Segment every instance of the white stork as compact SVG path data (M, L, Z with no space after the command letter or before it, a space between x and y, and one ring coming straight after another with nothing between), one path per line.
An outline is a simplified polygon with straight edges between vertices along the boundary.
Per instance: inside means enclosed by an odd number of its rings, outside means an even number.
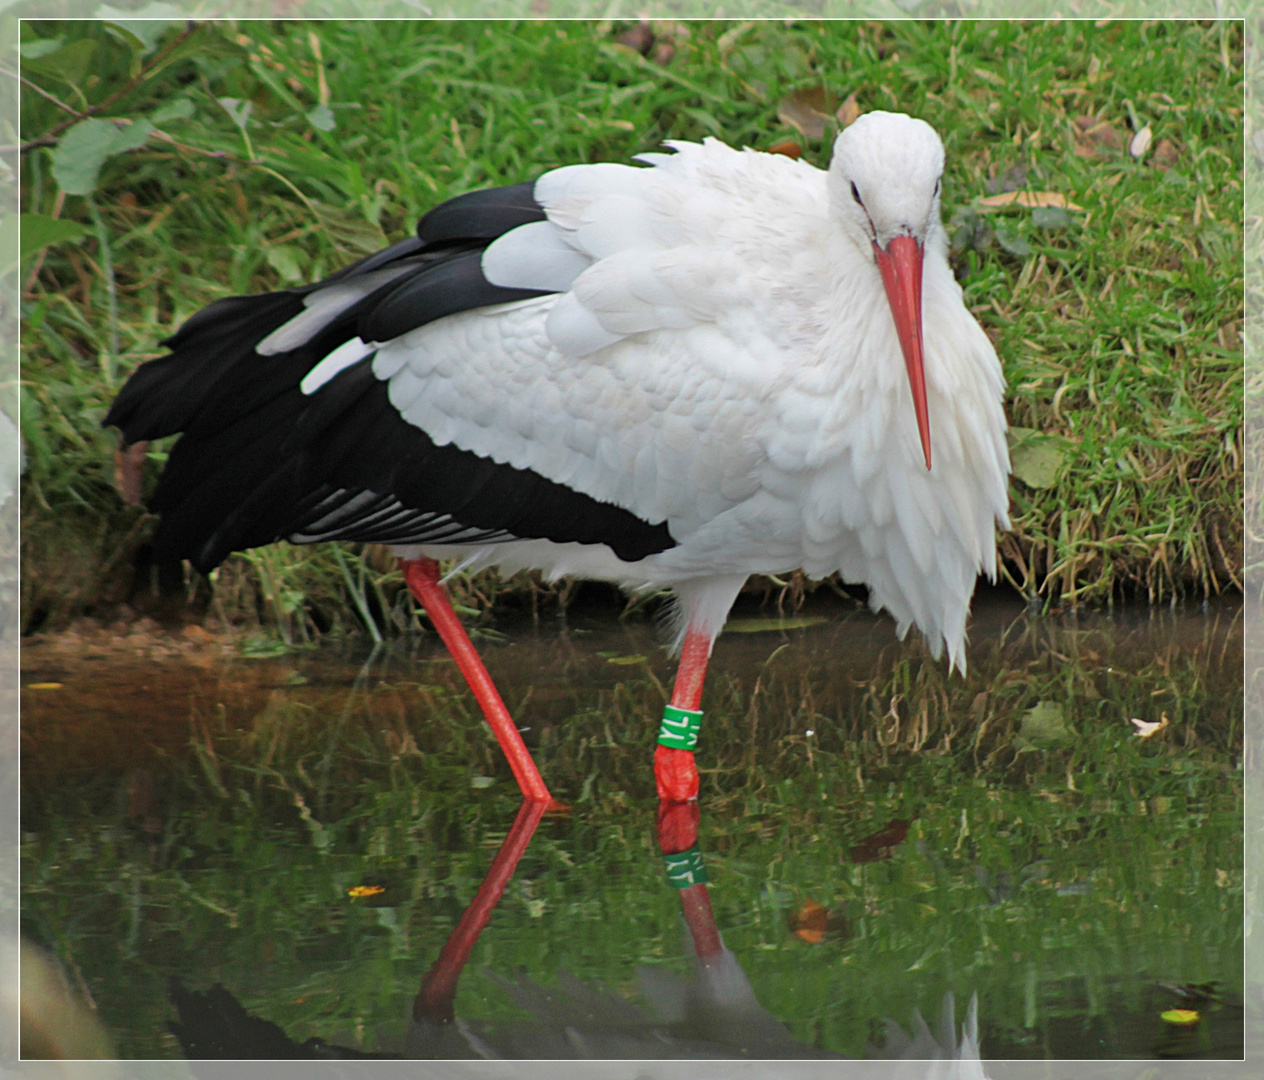
M393 545L410 587L459 663L529 799L549 799L547 789L444 594L435 560L606 580L630 590L671 589L677 599L680 666L654 760L660 796L677 802L697 796L693 756L707 656L747 576L801 570L866 584L872 608L890 611L902 636L915 622L933 653L964 669L966 616L978 572L995 576L995 527L1007 523L1007 458L1001 365L951 274L940 208L943 144L929 124L902 114L870 112L839 135L829 169L709 140L668 143L674 153L638 155L646 167L599 163L558 168L529 183L460 195L425 214L414 236L308 287L218 301L191 317L167 343L172 354L140 367L106 416L128 443L182 432L149 505L160 515L155 554L209 571L231 552L276 541L365 540Z

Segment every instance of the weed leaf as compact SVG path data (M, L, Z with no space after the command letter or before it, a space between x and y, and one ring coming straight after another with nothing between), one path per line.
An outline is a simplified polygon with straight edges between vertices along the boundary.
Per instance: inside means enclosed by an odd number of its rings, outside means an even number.
M155 128L147 121L138 121L125 127L120 127L108 120L89 118L69 129L53 152L52 173L63 191L70 195L89 195L95 190L101 167L110 156L140 147Z
M77 239L87 234L87 227L77 222L53 218L47 215L35 214L22 214L20 220L20 231L21 237L20 256L23 260L52 244Z
M1057 484L1057 475L1067 456L1070 443L1058 436L1047 435L1031 428L1012 426L1008 433L1010 447L1012 472L1015 477L1033 489L1051 488Z

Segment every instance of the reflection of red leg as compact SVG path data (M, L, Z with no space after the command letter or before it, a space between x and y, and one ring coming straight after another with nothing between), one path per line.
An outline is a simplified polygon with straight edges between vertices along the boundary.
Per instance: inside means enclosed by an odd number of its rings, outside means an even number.
M529 800L549 802L551 797L525 744L483 664L453 609L439 580L439 564L431 559L423 558L416 560L399 560L405 581L413 595L424 608L432 624L449 650L474 695L506 756L524 797Z
M665 856L687 851L696 845L700 814L699 803L695 800L680 802L666 800L660 801L657 820L657 833L659 846ZM683 914L688 925L697 955L704 961L720 952L723 947L719 932L715 924L706 884L699 883L679 890Z
M686 851L696 844L700 815L699 805L696 799L683 802L664 800L660 801L657 819L657 829L659 845L664 855L671 855Z
M548 803L538 800L525 800L510 831L493 861L480 888L442 949L439 956L422 980L421 988L414 1002L413 1013L415 1019L429 1018L440 1023L450 1023L454 1018L454 1001L459 977L474 945L506 888L541 819L549 808Z
M700 704L707 665L713 639L709 634L691 628L686 634L670 704L682 709L697 710ZM676 749L659 745L655 750L654 766L657 789L660 800L681 802L698 798L699 780L693 751Z
M704 961L723 951L723 945L720 934L715 924L712 908L710 903L707 884L696 884L680 891L682 911L691 934L698 957Z

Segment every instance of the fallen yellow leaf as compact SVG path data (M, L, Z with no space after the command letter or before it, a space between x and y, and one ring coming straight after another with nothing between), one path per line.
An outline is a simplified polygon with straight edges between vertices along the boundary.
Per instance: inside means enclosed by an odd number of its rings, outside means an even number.
M1062 193L1045 191L1041 192L1015 191L985 197L979 200L979 205L986 209L995 209L1016 206L1032 209L1040 207L1056 207L1069 210L1081 210L1081 207L1068 201Z
M63 684L59 682L41 682L37 683L30 683L25 687L29 690L53 690L63 688Z
M1199 1013L1195 1010L1173 1009L1161 1013L1161 1019L1166 1023L1183 1026L1197 1024L1201 1018Z
M360 898L378 895L386 891L384 886L373 886L359 885L348 890L348 895L353 898Z

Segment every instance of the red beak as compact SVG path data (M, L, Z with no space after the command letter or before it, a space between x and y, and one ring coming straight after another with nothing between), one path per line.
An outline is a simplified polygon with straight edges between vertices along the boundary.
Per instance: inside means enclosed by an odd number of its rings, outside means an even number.
M899 236L891 240L886 251L875 243L874 249L898 335L906 366L926 467L931 468L930 432L923 359L922 304L923 249L912 236Z

